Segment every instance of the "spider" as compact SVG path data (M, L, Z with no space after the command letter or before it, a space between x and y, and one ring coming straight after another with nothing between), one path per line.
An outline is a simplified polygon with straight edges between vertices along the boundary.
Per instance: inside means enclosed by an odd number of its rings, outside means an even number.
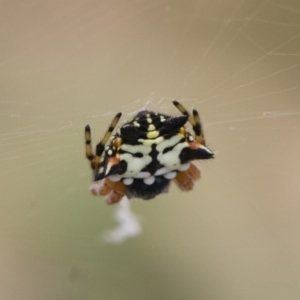
M91 143L91 132L89 124L85 128L86 157L91 163L94 179L90 189L94 195L106 196L106 203L111 204L118 203L126 195L129 199L134 197L146 200L151 199L162 193L168 193L170 183L173 179L182 191L189 191L193 189L194 181L200 178L200 170L190 161L198 159L210 159L214 157L213 153L205 146L205 141L198 112L194 109L191 115L179 102L174 100L173 104L183 115L172 117L168 115L145 110L138 113L131 121L127 122L117 130L116 134L111 137L112 133L121 117L121 113L116 114L102 140L97 144L95 154L93 153ZM187 122L191 124L194 132L194 136L184 127Z

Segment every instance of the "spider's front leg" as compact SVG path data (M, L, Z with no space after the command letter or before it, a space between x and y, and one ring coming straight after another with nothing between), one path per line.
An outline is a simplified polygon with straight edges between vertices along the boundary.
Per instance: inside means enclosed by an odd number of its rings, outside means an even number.
M93 171L94 169L94 163L93 165L94 157L95 157L92 149L91 142L91 132L90 127L88 124L85 128L85 147L86 157L91 163L91 167Z
M91 139L91 132L90 127L88 124L85 128L85 138L86 156L89 161L90 159L92 171L93 170L94 171L99 168L101 157L105 148L105 146L113 131L121 117L122 113L117 113L113 120L112 121L107 131L101 141L97 144L96 149L96 154L95 156L92 150Z
M186 110L182 104L175 100L174 99L173 103L175 106L182 114L187 116L189 121L193 128L193 130L195 134L195 140L199 143L205 146L205 141L201 123L199 115L197 110L193 109L193 116L191 116L189 112Z

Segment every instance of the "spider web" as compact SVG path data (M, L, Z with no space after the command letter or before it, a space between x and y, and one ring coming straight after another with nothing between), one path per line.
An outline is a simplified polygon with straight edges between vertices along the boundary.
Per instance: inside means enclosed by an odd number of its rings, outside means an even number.
M97 293L98 286L87 278L102 278L105 283L113 277L109 271L112 267L122 274L122 267L132 263L129 253L133 253L141 267L129 271L141 286L139 299L198 299L200 293L205 299L247 299L243 295L248 294L250 299L299 299L299 228L300 111L300 4L296 1L257 1L253 0L211 1L130 1L113 2L108 1L49 2L1 2L1 33L0 148L1 208L0 213L1 257L3 293L9 300L23 295L23 299L38 298L58 290L67 297ZM188 109L196 108L200 113L208 146L216 153L215 161L199 163L203 177L191 193L180 193L174 185L169 193L149 202L130 200L136 214L143 217L144 235L122 246L128 264L113 250L103 243L95 243L95 237L113 224L111 213L117 214L123 225L105 236L107 240L120 242L141 232L140 218L133 215L125 200L119 208L109 207L102 200L89 194L88 187L91 181L91 174L84 156L83 128L90 123L94 145L103 135L115 113L121 111L123 115L119 126L143 108L175 115L179 113L171 103L175 98ZM151 279L157 291L149 298L149 288L144 287L142 265L157 279ZM129 297L113 290L113 285L109 283L101 292L108 299ZM65 287L75 282L83 283L74 294ZM129 279L120 286L134 290L137 286ZM15 284L24 281L28 287L15 290ZM107 274L92 265L98 261ZM41 292L35 290L33 282L42 285ZM159 279L167 283L163 288L160 284ZM161 263L167 268L159 269Z

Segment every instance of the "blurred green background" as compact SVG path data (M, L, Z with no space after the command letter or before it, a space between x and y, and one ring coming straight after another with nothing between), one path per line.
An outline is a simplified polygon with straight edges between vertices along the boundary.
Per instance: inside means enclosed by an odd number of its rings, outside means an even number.
M0 179L1 194L0 209L0 299L74 299L186 299L191 300L300 299L300 187L299 183L300 123L300 3L296 0L281 1L231 0L152 1L146 0L106 1L0 1L0 33L1 37L0 76ZM199 164L203 176L192 192L183 193L174 185L168 194L162 195L151 201L131 200L132 210L139 216L143 230L142 234L119 245L106 244L102 239L102 233L116 225L112 217L116 207L107 206L102 198L94 197L88 191L92 175L84 155L83 129L87 123L92 126L94 141L102 137L113 115L119 111L123 112L123 122L140 110L146 108L174 115L178 113L170 101L174 99L181 101L188 109L198 108L203 122L208 146L215 151L217 159Z

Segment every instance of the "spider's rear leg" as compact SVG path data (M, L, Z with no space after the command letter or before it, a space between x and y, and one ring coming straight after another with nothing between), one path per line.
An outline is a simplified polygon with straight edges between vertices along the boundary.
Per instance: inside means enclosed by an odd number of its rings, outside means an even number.
M126 192L126 186L120 181L115 181L117 182L112 181L107 177L102 180L97 182L92 183L90 190L94 195L105 196L107 204L114 204L119 202L125 196Z
M199 179L201 174L199 169L192 163L191 162L189 169L185 170L187 171L182 171L178 172L175 178L175 180L180 189L184 191L189 191L193 189L194 183L195 181Z

